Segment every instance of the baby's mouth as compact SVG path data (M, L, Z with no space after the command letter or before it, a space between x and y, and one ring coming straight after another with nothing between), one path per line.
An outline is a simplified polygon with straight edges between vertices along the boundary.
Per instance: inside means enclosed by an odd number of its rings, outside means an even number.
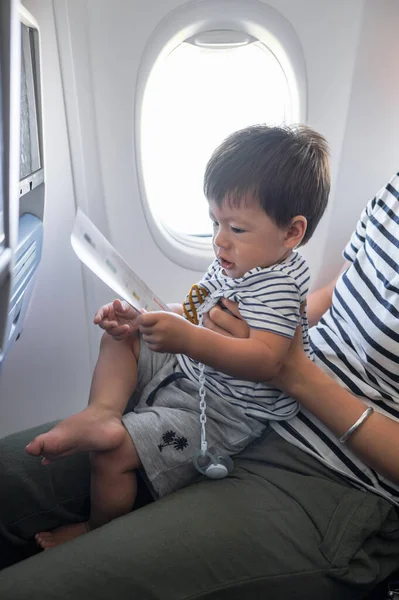
M223 269L230 270L233 268L234 264L234 263L228 261L222 258L219 258L220 265L221 265Z

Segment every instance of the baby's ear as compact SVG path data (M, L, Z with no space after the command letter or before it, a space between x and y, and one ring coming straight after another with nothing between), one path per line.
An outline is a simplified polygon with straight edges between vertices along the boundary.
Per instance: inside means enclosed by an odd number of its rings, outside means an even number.
M306 233L307 225L307 219L302 215L297 215L292 219L290 224L286 231L286 235L284 241L285 246L289 249L293 249L297 247L301 242Z

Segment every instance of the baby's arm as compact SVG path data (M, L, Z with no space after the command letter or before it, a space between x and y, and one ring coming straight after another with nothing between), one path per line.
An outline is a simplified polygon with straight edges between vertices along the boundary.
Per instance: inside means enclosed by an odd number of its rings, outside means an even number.
M234 377L252 381L266 381L278 372L280 362L288 350L291 339L282 335L254 329L250 329L250 337L246 339L237 339L225 336L194 324L179 316L170 312L152 312L140 316L140 329L143 339L154 352L168 352L176 354L184 354L196 360Z
M195 341L185 353L192 358L234 377L252 381L266 381L275 375L288 351L297 326L300 321L300 311L301 292L298 284L290 275L278 270L273 270L266 273L261 273L257 277L252 275L242 282L236 293L240 315L248 325L248 339L238 339L226 337L206 329L199 330ZM301 280L305 280L307 275L307 266L303 262L295 272L300 274Z
M290 277L280 273L272 273L273 283L279 278L279 286L271 285L265 292L264 297L260 296L256 279L252 278L246 287L240 290L239 309L249 328L249 336L246 340L225 336L170 313L150 313L140 318L140 329L144 340L155 352L167 352L186 355L195 360L234 377L250 381L266 381L275 375L288 350L300 317L300 301L298 287ZM280 294L283 287L284 297Z
M225 336L204 328L196 327L195 333L187 338L187 347L185 353L193 359L212 367L217 370L237 378L250 381L267 381L277 373L283 360L287 353L291 342L290 338L277 334L250 328L249 339L238 339Z
M212 348L200 345L197 351L205 354L204 359L210 366L239 378L255 381L266 381L277 372L288 351L297 326L301 323L301 301L306 292L307 283L309 279L307 266L303 258L298 256L293 269L291 263L287 274L285 267L248 275L238 286L234 297L238 303L233 311L239 310L240 318L246 322L247 327L239 337L248 339L233 339L214 341ZM217 327L209 327L218 333L223 333L223 319L221 319L222 331ZM206 345L211 342L210 337L207 341L204 336L202 340ZM209 320L204 320L205 325L209 324ZM222 304L227 305L225 299ZM220 357L215 355L220 352ZM195 359L201 359L191 355Z

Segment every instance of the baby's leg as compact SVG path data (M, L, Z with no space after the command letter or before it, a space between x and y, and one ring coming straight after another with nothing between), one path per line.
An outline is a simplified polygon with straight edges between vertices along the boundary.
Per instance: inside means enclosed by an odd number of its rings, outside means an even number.
M136 448L127 430L123 427L123 441L119 447L107 452L98 452L91 454L91 511L89 525L91 529L98 527L113 519L128 513L132 510L136 498L137 488L136 471L141 465Z
M41 532L35 536L38 543L42 548L47 549L66 542L131 511L136 497L137 487L135 470L140 467L140 460L132 440L126 429L123 427L124 433L122 442L117 448L103 452L96 452L91 455L91 511L89 523L78 523L61 527L49 532Z
M116 341L109 335L105 333L102 337L99 356L93 375L88 407L83 411L64 420L58 424L49 432L41 435L34 439L26 448L27 452L35 456L43 456L42 464L47 464L53 460L81 451L106 451L117 447L122 443L125 431L120 419L129 399L136 386L137 380L137 367L140 341L138 335L133 335L123 341Z

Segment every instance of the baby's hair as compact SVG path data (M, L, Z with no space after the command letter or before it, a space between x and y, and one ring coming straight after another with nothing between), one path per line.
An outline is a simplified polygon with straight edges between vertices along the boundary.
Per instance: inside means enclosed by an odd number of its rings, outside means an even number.
M216 202L219 206L226 199L235 206L253 200L257 200L267 215L280 227L288 227L293 217L303 215L307 220L307 229L301 245L305 244L311 237L326 208L330 189L329 151L327 143L324 137L307 126L302 125L275 127L264 125L255 125L238 131L228 136L213 153L207 165L204 178L204 192L207 199Z

